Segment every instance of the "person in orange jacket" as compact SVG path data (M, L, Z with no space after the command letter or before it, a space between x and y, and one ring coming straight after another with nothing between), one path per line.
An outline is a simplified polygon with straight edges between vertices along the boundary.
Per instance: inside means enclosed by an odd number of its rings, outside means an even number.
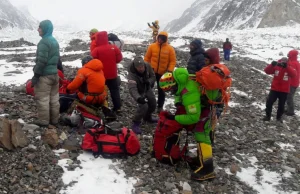
M168 44L168 33L164 31L163 31L158 34L156 42L151 44L148 48L144 58L144 61L150 63L155 73L158 91L158 101L157 112L160 112L163 108L163 107L165 100L165 94L163 90L159 87L159 81L162 75L167 72L171 72L174 70L176 63L176 57L175 50L172 46Z
M87 56L82 59L82 63L83 67L79 69L75 78L67 87L67 91L74 91L79 90L77 94L79 99L87 104L96 105L101 105L105 102L107 94L106 95L105 86L105 79L103 71L103 65L101 61L97 59L93 59L91 56Z
M91 54L94 49L95 47L96 49L96 33L99 31L95 28L91 29L89 33L91 41L90 48L90 49Z

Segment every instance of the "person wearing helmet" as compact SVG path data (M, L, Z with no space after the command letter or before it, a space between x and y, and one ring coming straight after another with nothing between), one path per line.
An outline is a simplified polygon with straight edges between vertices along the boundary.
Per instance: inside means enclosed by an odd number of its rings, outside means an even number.
M168 33L164 31L159 33L157 37L157 41L156 42L151 44L148 48L144 58L145 62L151 63L150 64L153 69L156 76L158 92L157 109L158 114L163 108L165 100L165 94L163 90L159 87L159 81L162 75L167 72L171 72L174 70L176 63L176 54L174 48L170 45L168 43Z
M91 42L90 45L90 51L92 54L92 52L97 45L96 44L96 33L99 31L95 28L94 28L90 30L89 34Z
M213 165L212 148L209 133L210 128L201 126L201 122L200 118L201 112L201 94L199 90L199 83L189 79L189 74L186 68L176 68L173 73L168 72L163 75L160 80L159 84L162 90L166 91L164 92L170 91L175 94L175 105L177 108L177 113L174 115L170 113L167 117L168 119L176 121L187 128L194 128L194 136L198 146L197 159L192 168L193 172L191 176L192 179L202 181L215 178L215 175ZM178 109L185 109L179 113Z
M157 37L160 26L159 28L159 21L157 20L156 19L154 23L153 21L151 26L148 22L148 26L152 29L152 33L153 41L154 43L156 41L156 37Z

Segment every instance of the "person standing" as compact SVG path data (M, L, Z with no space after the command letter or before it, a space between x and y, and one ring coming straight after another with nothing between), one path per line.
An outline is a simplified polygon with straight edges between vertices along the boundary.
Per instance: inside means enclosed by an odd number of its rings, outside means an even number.
M94 59L98 59L102 62L103 66L103 70L106 81L107 82L105 82L110 92L113 104L113 109L116 113L120 113L121 111L121 104L120 89L118 76L117 63L118 63L123 59L122 54L118 47L114 45L109 44L108 40L108 36L106 31L101 31L96 34L96 47L92 52L92 56Z
M266 115L263 119L263 121L270 121L271 117L272 109L274 102L278 99L279 99L276 119L278 122L282 122L282 116L284 113L284 108L288 94L290 91L290 86L291 78L296 76L296 70L289 66L287 62L289 60L285 57L278 61L274 61L264 69L265 73L274 75L272 82L271 89L266 102Z
M142 132L140 128L141 121L142 119L147 122L152 123L157 123L157 119L152 118L152 114L155 110L156 106L156 99L153 91L151 86L155 83L156 79L155 75L152 68L151 68L150 64L144 62L143 58L140 56L135 57L128 70L128 84L129 92L132 98L136 101L137 105L137 109L134 115L133 119L133 123L132 130L137 134L141 134Z
M176 57L175 50L172 46L168 44L168 33L164 31L161 31L157 37L157 41L149 46L145 55L144 60L145 62L150 63L155 73L158 91L157 112L160 112L163 108L163 107L165 100L165 94L163 90L159 87L159 81L162 75L167 72L171 72L174 70L176 63Z
M89 34L91 42L90 45L90 52L91 54L94 49L95 47L96 49L96 33L99 31L95 28L94 28L90 30Z
M59 103L59 79L58 75L57 64L59 60L60 55L59 50L59 45L56 39L52 36L53 30L53 23L49 20L45 20L40 23L38 30L39 34L42 38L39 42L37 46L35 65L33 69L34 75L32 79L32 88L34 86L36 106L37 104L38 120L34 123L40 126L45 127L49 125L49 124L56 125L58 124L60 104Z
M230 61L230 54L232 49L232 45L230 41L229 42L229 38L226 38L226 40L223 44L224 58L224 60Z
M299 87L300 75L300 65L297 59L298 53L298 51L296 50L291 50L288 54L288 65L296 70L296 76L291 78L290 91L290 92L287 97L287 109L286 114L287 116L291 116L295 115L294 108L294 96L298 87Z
M190 44L190 54L191 56L188 61L187 69L190 75L191 74L196 74L196 72L202 69L205 65L205 57L204 55L205 51L202 47L202 43L200 39L194 39Z
M157 41L156 40L156 36L157 37L160 26L159 28L159 21L157 20L154 21L156 22L152 22L152 27L148 22L148 26L152 29L152 34L153 42Z

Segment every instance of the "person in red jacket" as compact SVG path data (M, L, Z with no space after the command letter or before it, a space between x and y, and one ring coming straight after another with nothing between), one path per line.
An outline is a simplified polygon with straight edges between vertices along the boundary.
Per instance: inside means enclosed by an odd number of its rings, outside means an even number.
M295 115L294 108L294 96L296 91L299 86L300 78L300 65L297 59L298 53L298 51L296 50L291 50L288 54L288 65L296 70L296 74L297 74L295 77L291 78L290 91L290 92L287 97L287 107L286 114L287 116L291 116Z
M290 86L291 78L296 76L296 70L289 66L287 62L287 57L286 59L285 57L278 61L274 61L264 69L265 73L274 75L271 86L271 88L266 104L266 115L263 119L263 121L270 121L271 117L272 109L274 102L278 99L279 99L278 108L276 117L277 121L282 122L282 116L284 112L284 106L286 102L287 96L290 91Z
M228 38L226 38L226 40L223 44L224 57L224 61L225 60L229 61L230 59L230 53L232 49L232 45Z
M91 29L89 33L91 41L90 46L90 53L92 53L92 52L96 46L96 39L95 41L96 37L96 33L99 31L95 28L94 28L92 29Z
M123 59L122 54L120 50L117 46L109 44L108 40L108 36L106 31L101 31L96 34L96 47L92 52L92 54L93 58L98 59L102 62L103 66L104 78L105 76L106 81L105 83L109 89L113 104L113 109L116 113L120 113L121 109L120 87L119 84L117 67L117 63L118 63Z

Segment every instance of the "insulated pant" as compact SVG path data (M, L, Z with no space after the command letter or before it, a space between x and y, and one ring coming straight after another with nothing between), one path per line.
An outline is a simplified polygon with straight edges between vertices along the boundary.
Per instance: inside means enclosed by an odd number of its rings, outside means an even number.
M40 76L38 82L34 87L35 95L35 99L37 107L38 119L42 125L48 125L49 123L54 124L58 124L60 106L59 101L59 78L57 74L53 74L53 75Z
M287 96L287 113L290 114L294 114L294 96L297 89L297 87L292 87L291 85L290 90L290 92Z
M272 109L274 102L278 99L279 99L278 106L277 114L276 118L277 120L281 118L284 113L284 108L286 101L288 93L275 91L271 90L267 99L266 104L266 115L267 117L271 117Z
M230 54L231 50L229 49L225 49L223 50L224 52L224 59L228 61L230 60Z
M133 119L134 122L142 122L140 121L144 118L146 120L151 119L151 114L155 111L156 107L156 99L154 94L151 88L146 92L145 97L147 97L148 102L144 104L142 104L138 103L138 106L134 116Z
M121 109L121 105L120 88L118 78L114 78L116 79L108 79L106 80L106 84L108 88L109 89L113 104L113 110L116 111Z
M158 100L157 102L158 108L162 108L164 106L165 98L165 92L161 89L159 85L159 81L162 76L163 75L160 75L156 73L155 76L156 74L156 78L158 93Z

